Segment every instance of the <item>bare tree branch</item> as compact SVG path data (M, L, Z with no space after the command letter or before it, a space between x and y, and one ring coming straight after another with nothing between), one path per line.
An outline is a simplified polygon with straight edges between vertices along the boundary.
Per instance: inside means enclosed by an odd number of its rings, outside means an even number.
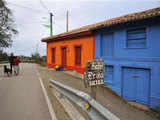
M10 46L11 46L13 41L12 40L13 36L19 32L15 29L15 28L13 24L14 22L11 10L6 6L6 2L4 0L0 0L0 48L6 48Z

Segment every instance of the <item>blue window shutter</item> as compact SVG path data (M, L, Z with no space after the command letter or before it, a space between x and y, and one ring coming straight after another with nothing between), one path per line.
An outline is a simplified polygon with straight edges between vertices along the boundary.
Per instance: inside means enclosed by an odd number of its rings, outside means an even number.
M137 29L128 30L127 33L127 40L126 44L127 48L145 48L146 46L146 28L139 28Z

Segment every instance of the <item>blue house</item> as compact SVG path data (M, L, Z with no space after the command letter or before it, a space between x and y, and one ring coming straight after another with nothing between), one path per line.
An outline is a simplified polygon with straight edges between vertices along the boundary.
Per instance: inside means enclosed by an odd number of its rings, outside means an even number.
M105 84L118 94L124 98L128 100L147 105L151 107L156 107L154 106L160 105L160 8L157 8L137 13L130 14L115 18L99 23L94 27L92 27L92 30L95 31L95 58L103 58L105 62Z

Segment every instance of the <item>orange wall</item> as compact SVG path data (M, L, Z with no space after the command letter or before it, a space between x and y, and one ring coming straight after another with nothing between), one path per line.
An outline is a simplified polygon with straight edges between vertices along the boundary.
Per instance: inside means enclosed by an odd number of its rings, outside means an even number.
M70 68L74 70L74 69L78 70L76 69L81 69L81 70L77 72L83 73L84 71L85 63L89 60L93 60L94 58L94 35L87 35L89 36L85 36L77 38L69 39L62 41L53 42L47 43L47 63L49 67L53 67L54 65L52 63L52 57L51 59L52 55L51 50L52 48L56 48L55 64L57 65L61 65L61 47L65 46L66 48L67 46L67 68L69 68L70 70ZM75 66L75 46L79 46L80 44L82 49L81 54L81 66L79 67L80 66Z

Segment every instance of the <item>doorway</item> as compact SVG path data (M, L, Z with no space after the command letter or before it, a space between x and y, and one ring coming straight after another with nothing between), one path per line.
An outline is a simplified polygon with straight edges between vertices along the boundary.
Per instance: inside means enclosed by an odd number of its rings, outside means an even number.
M65 67L67 66L67 48L66 47L62 47L61 49L62 55L62 66Z

